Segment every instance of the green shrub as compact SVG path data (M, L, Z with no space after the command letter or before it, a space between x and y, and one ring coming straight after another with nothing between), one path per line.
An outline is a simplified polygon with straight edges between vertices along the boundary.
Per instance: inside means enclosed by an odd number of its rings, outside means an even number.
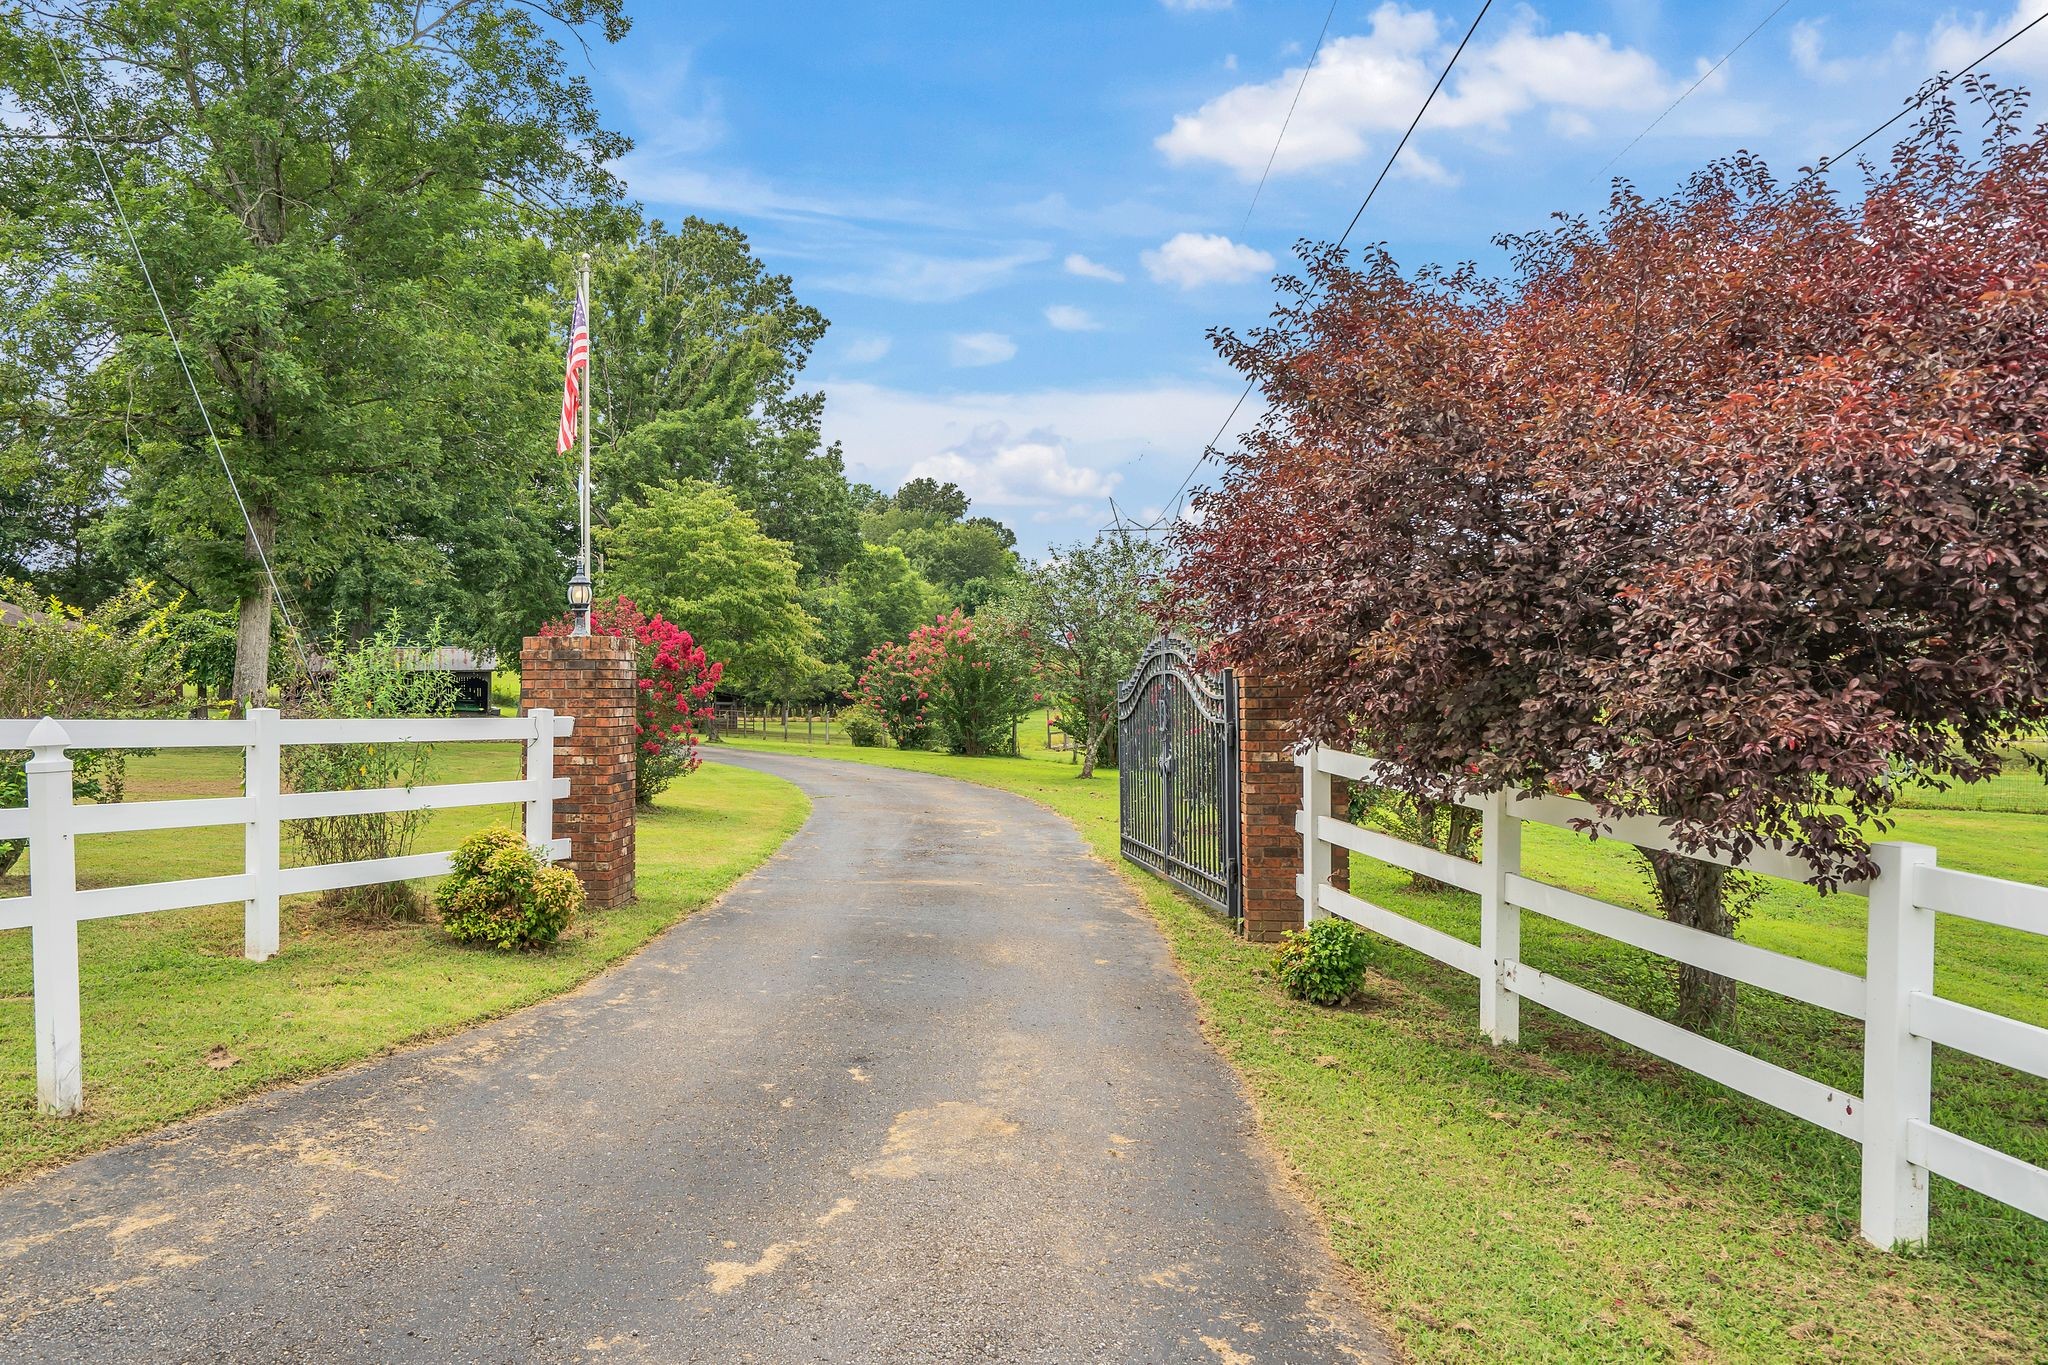
M1276 975L1289 996L1321 1005L1342 1005L1362 988L1370 954L1366 937L1353 924L1338 918L1321 918L1306 929L1286 932L1276 950Z
M322 672L293 712L306 717L346 719L448 716L454 708L455 688L451 675L411 668L395 621L353 648L337 640L326 648ZM415 787L427 776L430 745L349 743L324 745L292 745L283 751L283 778L288 791L303 793ZM285 833L312 865L407 856L429 813L416 810L303 819L287 823ZM327 892L327 903L368 919L416 920L422 916L418 892L407 883L391 882Z
M166 647L166 621L170 609L158 603L151 583L135 583L88 612L53 598L40 599L28 584L0 578L0 597L25 609L26 617L0 626L0 717L143 718L175 715L181 707L181 685L175 651ZM119 802L125 790L125 750L73 750L73 796L80 801ZM25 751L0 752L0 807L20 807L26 800ZM27 840L0 840L0 875L13 870L27 847Z
M569 869L544 863L538 851L525 843L519 832L500 826L483 829L463 840L452 856L453 870L437 891L436 900L445 932L462 943L486 944L504 951L541 948L554 944L582 907L585 894Z
M865 705L851 707L840 713L839 719L842 730L849 742L856 747L879 747L886 736L886 726L882 717Z

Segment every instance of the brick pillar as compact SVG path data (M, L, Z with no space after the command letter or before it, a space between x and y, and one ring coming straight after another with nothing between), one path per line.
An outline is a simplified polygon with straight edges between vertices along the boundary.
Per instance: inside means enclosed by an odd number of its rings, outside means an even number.
M1294 718L1300 690L1278 678L1238 668L1241 818L1241 851L1245 937L1256 942L1276 942L1285 930L1302 928L1303 914L1295 880L1304 868L1303 841L1295 826L1295 814L1302 808L1303 776L1293 759L1299 733ZM1348 869L1340 849L1330 884L1348 888ZM1348 796L1348 784L1333 779L1333 800L1340 815Z
M575 719L572 735L556 742L556 775L570 779L570 794L555 803L556 833L572 841L567 863L583 884L590 909L608 909L635 900L635 804L636 644L628 638L592 637L527 637L521 649L521 712L544 706Z

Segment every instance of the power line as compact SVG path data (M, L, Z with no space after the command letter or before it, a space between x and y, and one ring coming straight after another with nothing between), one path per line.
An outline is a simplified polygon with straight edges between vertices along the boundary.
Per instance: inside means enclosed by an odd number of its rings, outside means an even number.
M1753 38L1786 8L1791 0L1779 0L1778 4L1771 10L1730 49L1646 126L1625 146L1605 163L1588 181L1597 180L1632 150L1688 98L1698 90Z
M278 609L308 677L312 672L304 641L289 609L288 599L257 533L179 339L107 167L98 139L92 135L76 85L52 36L44 36L71 105L79 138L90 147L108 196L149 291L202 420L205 432L217 455L228 486L277 603Z
M1928 101L2025 34L2048 19L2048 11L2044 11L1956 72L1945 76L1879 125L1865 134L1835 156L1823 160L1817 170L1824 173L1870 140L1890 127L1907 114L1921 107Z
M1401 153L1462 55L1480 24L1490 9L1493 0L1484 0L1458 45L1389 157L1337 243L1340 250L1355 228Z
M1898 111L1850 144L1842 152L1821 161L1815 172L1816 177L1826 172L1907 114L1921 107L2032 29L2048 19L2047 11L2018 29L1952 74L1944 75ZM1278 567L1275 572L1286 572L1285 567Z
M2047 11L2026 23L1955 72L1942 77L1899 110L1844 148L1841 152L1822 160L1817 169L1819 173L1824 173L1910 113L1922 107L1930 100L1992 58L1999 52L2042 23L2048 21ZM1154 533L1172 521L1177 514L1179 500L1203 465L1208 461L1215 452L1216 441L1220 439L1223 431L1234 417L1249 394L1257 381L1250 381L1239 396L1224 424L1218 429L1217 437L1210 442L1209 446L1197 460L1174 494L1175 507L1162 513L1160 517L1147 524L1127 528L1120 526L1115 529L1126 529L1146 534ZM1451 67L1456 65L1457 53L1462 53L1479 21L1490 7L1491 0L1486 0L1480 11L1452 59L1438 79L1437 86L1432 89L1431 98L1441 86ZM1784 8L1786 4L1782 3L1774 10L1734 48L1730 50L1730 56ZM1373 193L1369 192L1357 215L1352 220L1353 228L1370 202ZM1391 167L1394 158L1390 158L1379 178L1374 183L1373 190L1376 191L1381 180L1385 178L1387 168ZM1399 155L1400 147L1396 146L1395 157ZM1415 123L1411 123L1409 133L1413 131ZM1701 82L1696 82L1694 89L1705 80L1704 76ZM1427 99L1423 107L1425 111L1428 106ZM1339 240L1339 246L1343 245L1343 239ZM1347 239L1351 228L1347 228ZM1421 116L1419 111L1416 122ZM1407 140L1404 134L1403 144ZM1656 126L1654 120L1651 127Z
M1386 160L1337 243L1340 251L1356 227L1454 68L1489 10L1494 0L1484 1L1398 142ZM1194 478L1216 452L1218 444L1256 385L1256 379L1248 381L1214 436L1171 496L1170 505L1154 520L1142 526L1127 528L1146 534L1154 533L1177 518L1183 498Z
M1333 18L1337 0L1331 0L1318 37L1305 66L1277 136L1240 227L1241 235L1249 223L1281 146L1302 93L1323 45Z

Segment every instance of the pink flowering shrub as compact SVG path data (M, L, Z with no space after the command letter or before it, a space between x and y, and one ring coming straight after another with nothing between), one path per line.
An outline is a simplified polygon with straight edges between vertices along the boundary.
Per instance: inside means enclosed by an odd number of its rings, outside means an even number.
M712 716L711 694L723 674L723 662L710 660L689 633L657 614L648 615L624 596L593 604L590 633L600 636L633 638L638 644L636 735L636 801L646 806L674 780L695 770L701 764L695 720ZM542 626L543 636L566 636L573 627L573 618L566 617Z
M972 620L957 610L913 630L908 641L883 645L870 652L851 696L878 711L898 748L920 748L932 743L958 754L979 755L1010 750L1012 721L1027 707L1028 670L1020 655L1003 642L976 633Z
M929 689L936 676L937 660L914 635L912 641L879 645L867 655L849 698L861 703L878 715L892 742L900 749L925 748L930 736Z

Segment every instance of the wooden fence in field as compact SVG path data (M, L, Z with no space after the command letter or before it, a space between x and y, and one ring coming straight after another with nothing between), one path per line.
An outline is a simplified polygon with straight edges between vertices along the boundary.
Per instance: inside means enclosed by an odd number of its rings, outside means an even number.
M516 803L525 805L524 837L552 858L568 856L568 840L554 837L554 801L568 795L569 779L553 777L555 740L571 733L573 719L539 707L523 718L285 720L275 709L254 709L242 720L0 720L0 750L28 750L26 807L0 809L0 839L28 841L30 893L0 900L0 930L27 928L31 933L38 1104L49 1113L76 1113L83 1102L78 926L81 921L243 901L246 958L261 962L277 953L280 896L442 875L450 870L450 851L306 867L282 868L281 824L289 820ZM525 744L524 775L515 780L307 793L282 790L281 753L289 746L514 741ZM244 751L243 793L233 797L76 805L70 750L236 748ZM76 885L76 841L80 836L235 825L246 830L242 873L91 889Z
M1335 914L1479 980L1479 1026L1495 1043L1517 1042L1520 1002L1527 1000L1862 1144L1861 1225L1864 1238L1885 1249L1926 1240L1930 1171L2039 1218L2048 1219L2048 1171L1940 1127L1931 1121L1932 1049L1936 1043L2034 1076L2048 1077L2048 1030L1942 998L1934 990L1936 912L2048 936L2048 888L1941 868L1932 846L1894 842L1875 845L1876 879L1842 889L1869 897L1866 975L1860 976L1682 926L1523 876L1520 839L1525 822L1579 830L1590 814L1585 804L1565 797L1494 794L1461 802L1481 814L1480 856L1476 862L1353 824L1332 806L1331 777L1372 784L1390 771L1374 758L1316 747L1299 754L1305 792L1295 825L1304 837L1304 867L1297 883L1307 921ZM1863 1094L1849 1094L1535 969L1520 959L1524 911L1862 1021L1864 1036ZM1468 942L1329 885L1338 849L1357 853L1474 893L1480 898L1479 942ZM1608 821L1601 834L1646 849L1680 851L1654 817ZM1746 871L1803 883L1809 874L1804 862L1767 848L1740 864Z

